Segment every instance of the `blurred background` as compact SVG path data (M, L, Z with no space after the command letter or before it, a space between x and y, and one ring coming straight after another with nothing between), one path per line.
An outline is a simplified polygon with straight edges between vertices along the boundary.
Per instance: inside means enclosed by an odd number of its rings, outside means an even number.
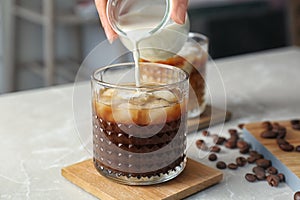
M94 47L106 38L100 24L93 0L0 0L0 94L11 92L74 82L77 71L83 60ZM300 44L300 0L189 0L189 13L191 24L191 31L206 34L210 40L210 46L209 51L211 56L216 59L248 53Z

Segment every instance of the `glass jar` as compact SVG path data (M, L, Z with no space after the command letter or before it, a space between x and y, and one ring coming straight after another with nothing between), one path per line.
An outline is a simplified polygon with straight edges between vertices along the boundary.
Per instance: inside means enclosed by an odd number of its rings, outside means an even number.
M108 19L113 29L116 31L125 47L131 51L135 49L134 42L137 42L141 58L149 60L159 60L167 58L172 54L177 53L182 47L187 40L190 26L188 16L186 16L185 24L177 24L170 18L172 7L172 0L108 0L107 7L107 13Z

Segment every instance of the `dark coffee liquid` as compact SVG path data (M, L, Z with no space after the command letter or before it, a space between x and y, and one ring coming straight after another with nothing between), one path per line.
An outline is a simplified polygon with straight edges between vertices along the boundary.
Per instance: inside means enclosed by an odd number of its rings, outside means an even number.
M187 124L182 122L186 122L186 111L182 111L180 103L173 103L168 106L164 106L160 108L166 110L166 117L164 121L156 120L155 123L144 124L150 120L148 114L153 112L146 109L141 110L138 117L131 115L135 120L129 123L130 120L124 120L124 116L121 121L115 120L112 108L108 105L104 105L94 100L93 107L93 111L94 115L93 120L93 158L96 169L101 173L115 174L116 176L137 177L146 177L159 176L176 170L185 160L186 136ZM131 109L130 112L135 114L139 112Z

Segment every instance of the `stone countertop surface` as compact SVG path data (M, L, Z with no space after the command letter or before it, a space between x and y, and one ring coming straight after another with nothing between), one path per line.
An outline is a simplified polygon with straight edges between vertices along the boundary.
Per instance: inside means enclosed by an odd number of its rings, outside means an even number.
M77 133L74 118L72 105L73 97L73 84L0 95L0 164L0 199L96 199L94 197L71 183L61 176L61 168L68 165L91 158L90 153L83 147ZM284 120L294 118L300 118L300 96L299 92L300 80L300 48L294 47L289 47L215 60L223 80L226 93L227 107L233 114L232 119L227 123L209 127L211 132L223 130L219 133L227 136L227 129L236 128L238 124L266 120ZM253 183L247 182L244 178L245 173L250 172L253 166L249 165L234 171L230 170L224 170L224 180L216 185L189 197L186 199L205 199L209 200L220 199L260 199L269 200L292 199L293 191L284 183L277 188L270 187L265 181ZM215 167L215 162L208 161L207 156L198 150L194 144L196 139L203 137L198 133L188 134L188 156L209 166ZM230 163L239 154L237 150L230 150L223 147L218 159ZM223 88L217 87L208 67L208 84L216 93ZM86 90L90 90L90 84L83 84Z

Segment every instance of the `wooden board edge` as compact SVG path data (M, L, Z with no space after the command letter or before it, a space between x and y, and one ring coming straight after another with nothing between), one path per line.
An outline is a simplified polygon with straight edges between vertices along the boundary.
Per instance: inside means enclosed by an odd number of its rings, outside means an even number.
M185 198L202 191L217 184L223 180L223 174L224 173L220 172L208 180L205 181L200 184L202 185L196 184L193 186L191 186L187 189L183 191L181 191L168 197L163 199L164 200L176 200Z
M103 192L100 192L96 190L91 189L94 187L86 187L86 182L74 174L75 173L68 172L67 168L69 167L73 167L75 165L82 163L82 162L72 165L68 166L61 169L61 175L67 179L68 181L72 183L76 186L77 186L91 195L97 198L104 199L112 200L116 200L117 199L113 198L109 195ZM84 162L88 161L91 159L87 159L89 160L83 161Z

